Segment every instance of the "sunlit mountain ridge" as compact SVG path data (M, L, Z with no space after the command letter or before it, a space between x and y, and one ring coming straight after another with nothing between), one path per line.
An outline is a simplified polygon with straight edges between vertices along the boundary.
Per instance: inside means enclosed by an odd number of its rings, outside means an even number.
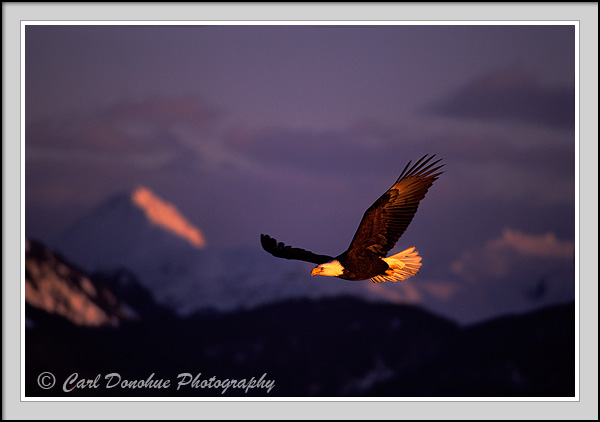
M134 274L124 268L106 272L88 273L39 241L32 239L25 239L25 297L27 324L35 326L37 318L31 315L46 314L63 319L77 326L88 327L119 327L124 323L145 320L169 319L174 314L169 310L157 304L150 292L144 288Z
M206 242L204 236L201 231L188 221L178 210L174 205L165 201L152 192L151 190L143 186L138 186L133 192L131 197L132 201L144 211L149 221L185 239L195 247L201 248L206 246Z
M388 297L385 291L373 288L372 283L353 284L342 280L325 280L310 276L311 264L274 259L261 249L257 238L256 247L221 249L209 247L200 229L195 226L171 203L161 198L147 187L139 187L131 191L112 196L97 206L67 230L50 246L90 274L125 269L131 271L160 304L168 307L180 315L187 315L202 309L212 309L227 311L249 308L292 298L318 298L343 294L390 302L398 301L399 293ZM403 292L400 285L396 291Z
M161 198L147 187L141 186L134 189L114 195L99 204L74 224L66 229L50 246L56 249L72 261L89 272L111 268L117 268L143 265L165 255L178 256L196 252L206 247L206 241L202 231L180 212L175 205Z
M76 268L38 242L27 239L25 243L25 300L28 305L42 310L50 314L56 314L68 320L74 324L84 326L118 326L121 320L132 316L120 302L110 289L98 284L85 273Z

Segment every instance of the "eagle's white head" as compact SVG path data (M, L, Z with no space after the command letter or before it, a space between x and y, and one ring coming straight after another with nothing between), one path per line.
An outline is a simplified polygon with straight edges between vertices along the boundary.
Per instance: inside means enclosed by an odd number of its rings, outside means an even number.
M343 274L344 268L341 263L337 260L332 260L332 261L319 265L311 271L311 276L317 275L328 276L339 276Z

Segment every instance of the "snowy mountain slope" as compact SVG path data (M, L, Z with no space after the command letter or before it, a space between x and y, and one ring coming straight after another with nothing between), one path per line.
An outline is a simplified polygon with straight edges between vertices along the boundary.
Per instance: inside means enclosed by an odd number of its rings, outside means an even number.
M60 252L90 273L126 268L133 272L147 289L151 291L157 301L183 315L205 308L228 310L252 307L293 297L306 297L313 298L341 294L378 297L365 286L336 279L325 279L321 277L310 277L311 264L275 259L260 249L257 236L257 247L225 250L211 249L203 238L201 231L186 220L173 205L161 199L148 189L142 187L130 192L116 195L100 205L61 235L55 245Z
M25 246L25 299L27 304L50 314L57 314L77 325L88 326L116 326L123 320L133 316L129 309L105 286L98 283L83 272L75 268L40 243L27 239Z
M330 277L310 277L311 264L274 258L260 248L258 231L256 247L238 248L225 250L213 248L204 238L202 231L180 213L175 206L160 198L147 188L139 187L132 191L117 195L101 204L64 233L53 246L70 260L90 273L101 272L105 273L125 269L131 271L157 302L181 315L187 315L203 309L214 309L226 311L248 308L292 298L320 298L341 295L355 296L363 299L406 304L417 304L454 319L470 322L508 313L518 313L562 302L560 298L572 299L572 295L557 290L556 286L531 278L522 277L514 283L519 291L509 300L504 300L507 285L496 283L460 284L443 277L438 280L425 278L423 273L407 282L391 283L352 282Z
M151 192L147 189L142 187L129 192L116 195L104 202L64 232L55 243L57 249L87 270L93 271L107 267L126 266L133 263L144 265L147 260L171 250L171 255L191 252L204 246L205 242L200 231L187 222L176 210L173 206L152 195L154 205L139 202L140 193ZM178 224L182 226L194 235L193 242L187 237L169 227ZM157 218L156 208L160 209ZM162 214L163 220L158 220Z

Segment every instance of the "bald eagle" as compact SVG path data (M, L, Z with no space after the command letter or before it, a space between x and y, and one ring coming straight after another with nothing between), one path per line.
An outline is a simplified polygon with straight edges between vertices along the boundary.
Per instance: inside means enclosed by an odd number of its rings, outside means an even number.
M388 252L393 248L412 220L420 202L434 182L444 172L437 172L444 164L437 166L441 159L431 162L435 155L431 156L425 155L411 167L411 162L408 163L395 183L376 201L367 209L348 249L337 257L321 255L299 248L288 246L265 234L261 234L261 243L263 248L275 257L310 262L318 265L312 270L311 275L333 276L352 281L371 279L375 283L401 281L417 274L422 264L415 247L411 247L390 257L386 257Z

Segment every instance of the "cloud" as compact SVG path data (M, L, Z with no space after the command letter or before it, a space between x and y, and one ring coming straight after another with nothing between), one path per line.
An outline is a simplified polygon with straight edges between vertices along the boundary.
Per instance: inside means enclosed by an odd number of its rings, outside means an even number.
M241 154L270 167L281 167L323 172L327 171L337 159L339 164L340 156L345 150L344 159L352 159L359 148L355 140L346 134L339 131L322 131L300 130L273 127L269 128L244 128L236 127L225 139L226 143Z
M417 305L448 316L463 323L470 323L487 319L500 314L521 313L532 309L575 300L575 276L574 241L559 239L552 233L533 234L506 227L500 236L489 239L480 246L464 251L450 264L450 268L439 272L434 268L426 267L427 272L439 274L432 278L418 276L403 283L368 283L364 286L371 295L396 303Z
M449 97L429 106L427 111L443 115L465 118L489 120L506 120L534 124L563 129L573 129L575 124L575 91L574 86L552 86L543 84L536 80L533 76L515 68L507 68L487 73L465 85Z
M192 130L197 134L207 133L219 115L217 110L208 106L198 98L189 96L178 98L153 97L139 102L123 102L90 114L76 114L62 120L49 120L27 122L25 145L27 158L36 158L40 156L47 158L95 158L99 160L107 159L119 161L132 160L131 164L157 163L166 161L171 157L188 149L181 140L180 132L185 129Z
M400 128L360 121L346 127L328 130L320 130L300 129L274 126L268 127L232 126L223 137L223 143L230 152L240 155L271 172L278 173L297 174L301 173L323 179L356 179L359 174L362 181L391 184L408 162L417 160L427 153L432 153L431 148L420 145L413 139L409 139Z
M130 123L139 122L147 124L152 124L156 126L170 126L180 124L196 128L208 128L224 114L221 111L203 101L198 96L189 95L180 97L172 98L154 96L138 102L125 102L116 104L103 111L102 116L109 120L126 122Z
M40 232L42 237L51 237L55 227L63 227L69 219L116 191L129 189L140 183L160 186L166 190L190 180L189 172L203 166L202 155L196 146L213 135L214 126L219 124L221 113L198 97L187 96L183 97L154 97L141 101L122 102L93 112L83 112L71 114L60 119L49 119L26 122L25 141L26 176L26 206L28 229Z
M553 233L539 234L532 234L509 228L505 228L500 236L489 240L482 245L462 252L456 260L450 264L449 275L454 274L458 280L462 280L462 288L453 295L452 300L453 307L448 311L462 321L488 318L499 313L518 313L537 308L575 300L575 245L573 241L558 239Z
M553 233L548 233L540 236L528 234L507 228L504 230L502 238L492 241L492 248L511 248L525 256L532 256L553 258L562 259L573 259L575 250L573 241L559 241Z
M575 252L575 245L573 241L565 240L558 240L553 233L549 233L541 235L530 234L509 228L505 228L501 236L487 241L482 247L463 252L460 257L451 264L451 272L470 282L492 279L497 280L512 277L522 277L531 273L529 268L546 268L549 272L553 268L564 267L564 264L574 262ZM531 278L538 278L543 274L532 274ZM544 265L540 265L539 260L549 261Z

